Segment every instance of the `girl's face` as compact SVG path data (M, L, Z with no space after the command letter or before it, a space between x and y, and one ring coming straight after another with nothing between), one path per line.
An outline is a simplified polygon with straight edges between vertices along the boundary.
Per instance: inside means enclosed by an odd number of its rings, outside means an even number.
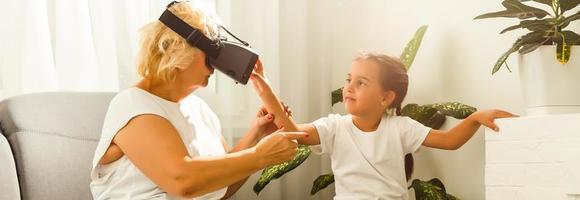
M384 91L381 85L380 76L381 72L378 65L374 62L369 60L360 59L353 62L352 64L343 89L343 102L348 113L357 116L365 116L384 113L385 109L391 104L394 99L394 91Z

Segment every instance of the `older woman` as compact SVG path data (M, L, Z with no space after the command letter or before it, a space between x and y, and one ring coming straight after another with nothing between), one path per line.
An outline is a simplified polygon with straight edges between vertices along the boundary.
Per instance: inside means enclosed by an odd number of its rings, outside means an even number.
M230 197L244 183L247 177L266 166L283 162L293 158L298 145L292 140L303 138L306 133L275 131L272 114L268 114L266 109L261 109L256 120L248 132L232 150L228 150L216 116L202 100L190 94L196 90L205 87L214 70L206 65L204 52L190 45L182 38L159 21L145 25L140 49L138 70L143 79L135 86L119 92L111 102L104 123L101 137L95 153L91 175L92 182L90 186L95 199L178 199L182 198L217 199ZM169 8L171 12L196 29L204 31L206 36L215 38L203 13L184 3L177 3ZM256 67L258 75L263 70L261 65ZM192 111L184 115L182 109Z

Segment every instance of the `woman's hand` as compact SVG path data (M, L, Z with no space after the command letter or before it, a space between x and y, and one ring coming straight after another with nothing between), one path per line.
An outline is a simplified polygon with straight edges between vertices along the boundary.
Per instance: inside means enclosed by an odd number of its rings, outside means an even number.
M259 165L261 168L273 165L282 163L289 160L293 159L297 150L298 146L296 140L301 139L308 136L305 132L284 132L278 131L267 136L258 142L258 144L254 147L256 155L258 156Z
M494 120L499 118L520 117L517 115L513 114L506 111L495 109L490 109L492 110L488 110L478 111L467 117L497 132L499 131L499 127L494 123Z
M260 110L257 112L256 117L252 123L251 128L251 132L256 135L256 142L260 140L262 138L268 135L281 128L282 127L277 127L274 122L274 118L275 118L274 114L268 113L267 109L263 106L262 106ZM292 112L290 108L283 102L281 102L285 111L287 116L292 116Z

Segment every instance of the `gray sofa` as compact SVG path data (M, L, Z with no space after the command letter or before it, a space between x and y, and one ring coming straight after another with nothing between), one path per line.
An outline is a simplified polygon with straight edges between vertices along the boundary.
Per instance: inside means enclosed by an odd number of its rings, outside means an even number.
M0 200L14 200L45 199L74 200L91 199L89 184L90 180L89 176L93 154L100 135L101 128L108 105L115 93L93 93L60 92L56 93L43 93L23 95L6 99L0 102L0 171Z

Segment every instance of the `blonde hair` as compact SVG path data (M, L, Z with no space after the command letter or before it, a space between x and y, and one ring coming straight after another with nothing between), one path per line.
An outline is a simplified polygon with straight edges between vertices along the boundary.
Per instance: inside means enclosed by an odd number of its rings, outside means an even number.
M173 81L176 75L175 72L177 68L184 69L192 63L194 59L199 57L201 50L188 44L186 40L159 21L154 21L142 27L140 31L141 35L140 48L138 55L138 72L141 77L153 83ZM185 22L194 28L201 30L205 35L211 39L217 38L217 27L200 9L194 8L186 2L179 2L170 7L169 10Z

